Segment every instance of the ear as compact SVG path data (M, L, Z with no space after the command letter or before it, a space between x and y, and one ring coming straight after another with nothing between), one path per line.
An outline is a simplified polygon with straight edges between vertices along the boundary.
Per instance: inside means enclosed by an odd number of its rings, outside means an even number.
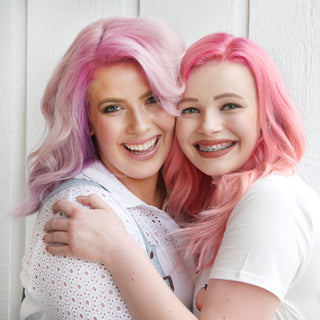
M89 124L89 131L91 136L93 136L95 134L93 129L90 123Z

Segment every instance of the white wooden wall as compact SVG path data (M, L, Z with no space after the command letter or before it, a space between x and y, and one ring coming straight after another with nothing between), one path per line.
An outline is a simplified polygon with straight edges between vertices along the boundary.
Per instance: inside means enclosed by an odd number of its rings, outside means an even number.
M21 258L33 224L33 218L14 221L8 217L8 213L23 194L26 156L39 141L44 126L39 106L41 96L54 67L77 33L87 24L103 17L116 16L149 16L164 18L185 38L187 45L209 32L226 31L241 36L248 36L268 51L273 57L284 76L285 80L302 112L307 131L308 148L300 169L300 175L320 193L320 99L319 95L320 71L320 0L314 0L157 0L0 0L0 121L1 135L0 164L0 204L1 208L0 245L0 319L18 319L21 290L19 279L21 264Z

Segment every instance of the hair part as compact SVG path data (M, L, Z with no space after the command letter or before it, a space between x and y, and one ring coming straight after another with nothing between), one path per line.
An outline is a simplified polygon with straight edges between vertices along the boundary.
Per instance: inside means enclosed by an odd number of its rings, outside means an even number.
M41 146L28 156L28 169L27 194L21 205L14 210L13 215L18 216L24 216L37 212L44 198L63 181L74 177L97 157L96 149L90 135L88 115L88 108L86 96L88 87L99 69L124 61L132 61L139 64L143 71L150 86L152 92L165 110L173 115L177 114L176 105L180 98L184 88L179 76L180 61L184 52L184 44L181 38L176 34L162 21L156 19L115 17L108 19L103 19L89 25L80 32L71 45L56 68L45 90L42 100L41 109L46 121L46 136Z
M261 128L261 134L251 155L245 164L237 170L221 177L219 181L214 181L203 173L193 167L191 163L184 155L176 140L170 153L164 170L166 183L173 189L168 203L176 214L178 220L186 227L182 232L190 242L185 254L195 256L200 269L213 263L224 233L227 221L233 209L246 193L254 181L271 173L286 174L293 174L305 151L305 136L302 121L297 109L289 96L282 79L273 61L265 51L247 38L237 38L227 33L219 33L206 36L195 43L188 49L182 61L181 68L181 74L183 81L187 82L189 75L196 68L212 62L216 64L227 61L241 64L247 67L253 75L256 86L258 101L258 111Z

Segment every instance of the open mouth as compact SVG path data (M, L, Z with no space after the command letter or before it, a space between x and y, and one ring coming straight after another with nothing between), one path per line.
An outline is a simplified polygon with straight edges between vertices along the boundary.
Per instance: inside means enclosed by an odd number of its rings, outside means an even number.
M221 151L227 149L231 147L236 143L234 142L230 142L228 143L224 143L213 145L207 145L199 144L195 144L195 147L199 150L203 152L214 152Z
M127 150L131 153L136 154L144 154L148 153L154 149L158 142L158 137L155 137L144 143L138 144L123 144L126 150Z

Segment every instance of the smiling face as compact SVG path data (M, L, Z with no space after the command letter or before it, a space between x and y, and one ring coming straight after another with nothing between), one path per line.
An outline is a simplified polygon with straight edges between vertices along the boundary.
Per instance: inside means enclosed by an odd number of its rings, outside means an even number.
M174 117L168 114L157 102L151 92L146 79L141 69L136 63L122 62L99 70L89 86L87 94L89 109L89 118L91 134L95 136L96 144L99 156L104 165L115 174L131 179L136 179L140 180L158 177L159 170L163 164L171 147L174 124Z
M248 68L240 64L229 62L225 62L218 64L209 63L192 70L187 82L185 92L178 109L182 112L176 123L176 134L182 150L192 163L204 173L213 177L219 177L225 174L230 173L242 166L248 159L255 145L260 134L260 128L258 116L258 107L255 82L253 77Z

